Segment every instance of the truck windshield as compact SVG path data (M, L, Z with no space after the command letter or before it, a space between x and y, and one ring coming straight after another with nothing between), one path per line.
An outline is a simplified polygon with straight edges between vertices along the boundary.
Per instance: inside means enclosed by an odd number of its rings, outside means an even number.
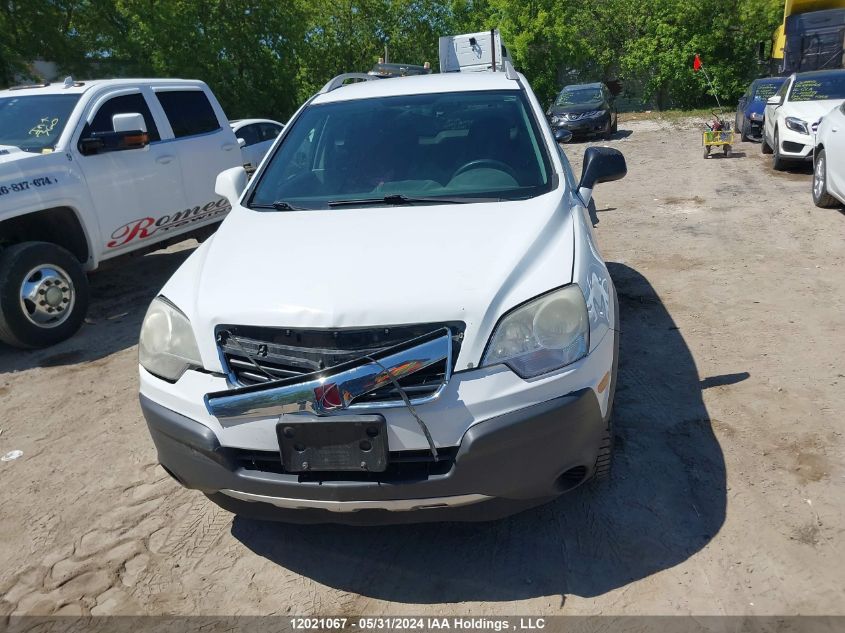
M354 205L355 201L390 204L403 197L416 199L411 203L436 203L436 199L464 201L528 199L550 190L552 179L550 161L532 111L520 91L492 91L410 95L354 100L309 106L285 132L285 137L256 185L249 204L256 209L328 208Z
M0 145L14 146L25 151L39 153L46 149L53 149L65 126L80 96L76 94L51 94L53 95L13 96L0 98Z
M835 73L825 74L803 78L799 75L791 87L789 101L809 101L839 99L845 99L845 71Z

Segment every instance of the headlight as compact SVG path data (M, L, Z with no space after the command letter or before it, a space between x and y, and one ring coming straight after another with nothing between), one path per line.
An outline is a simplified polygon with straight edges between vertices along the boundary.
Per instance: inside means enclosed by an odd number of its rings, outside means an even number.
M754 112L749 115L750 119L754 121L761 121L764 119L764 115L761 113Z
M585 356L589 348L589 318L583 293L577 284L573 284L534 299L504 315L497 325L489 342L481 364L487 366L504 363L522 378L534 377L568 365Z
M145 316L140 335L139 352L139 362L150 373L170 381L178 380L189 367L200 367L202 364L197 344L189 321L185 315L163 297L157 297L152 302Z
M795 117L785 117L785 123L788 128L799 133L808 135L809 133L807 122L804 121Z
M582 117L587 118L597 118L605 114L605 110L600 110L602 111L591 111L583 113Z

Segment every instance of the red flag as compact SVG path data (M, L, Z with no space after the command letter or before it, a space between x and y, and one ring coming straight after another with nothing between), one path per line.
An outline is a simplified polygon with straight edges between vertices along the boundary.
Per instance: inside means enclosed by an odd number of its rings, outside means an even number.
M694 62L693 64L693 68L694 72L695 72L699 71L702 67L702 63L700 59L699 54L695 54Z

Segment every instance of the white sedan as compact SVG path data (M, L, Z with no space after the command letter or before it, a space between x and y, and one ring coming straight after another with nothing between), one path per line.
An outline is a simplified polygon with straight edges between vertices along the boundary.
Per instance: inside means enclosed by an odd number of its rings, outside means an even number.
M276 121L265 119L242 119L229 122L238 140L243 156L243 162L246 167L253 169L257 168L264 156L271 147L273 142L283 129L284 125Z
M827 113L845 100L845 70L832 70L792 74L777 93L768 100L765 110L762 149L763 154L773 154L773 169L780 170L788 168L791 163L812 160L813 152L812 130L814 125Z
M812 190L813 200L816 205L823 208L837 207L845 202L845 101L823 117L818 127L815 139L814 155L813 186Z

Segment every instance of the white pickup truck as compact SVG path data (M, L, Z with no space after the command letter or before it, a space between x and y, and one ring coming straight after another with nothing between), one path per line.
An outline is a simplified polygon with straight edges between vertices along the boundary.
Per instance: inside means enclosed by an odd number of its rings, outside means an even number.
M209 232L230 211L229 201L213 192L217 173L243 164L238 142L222 109L209 88L200 81L172 79L120 79L77 82L70 78L61 83L32 85L0 91L0 340L17 347L45 347L70 337L81 325L88 307L87 273L120 256L163 247L170 242Z

